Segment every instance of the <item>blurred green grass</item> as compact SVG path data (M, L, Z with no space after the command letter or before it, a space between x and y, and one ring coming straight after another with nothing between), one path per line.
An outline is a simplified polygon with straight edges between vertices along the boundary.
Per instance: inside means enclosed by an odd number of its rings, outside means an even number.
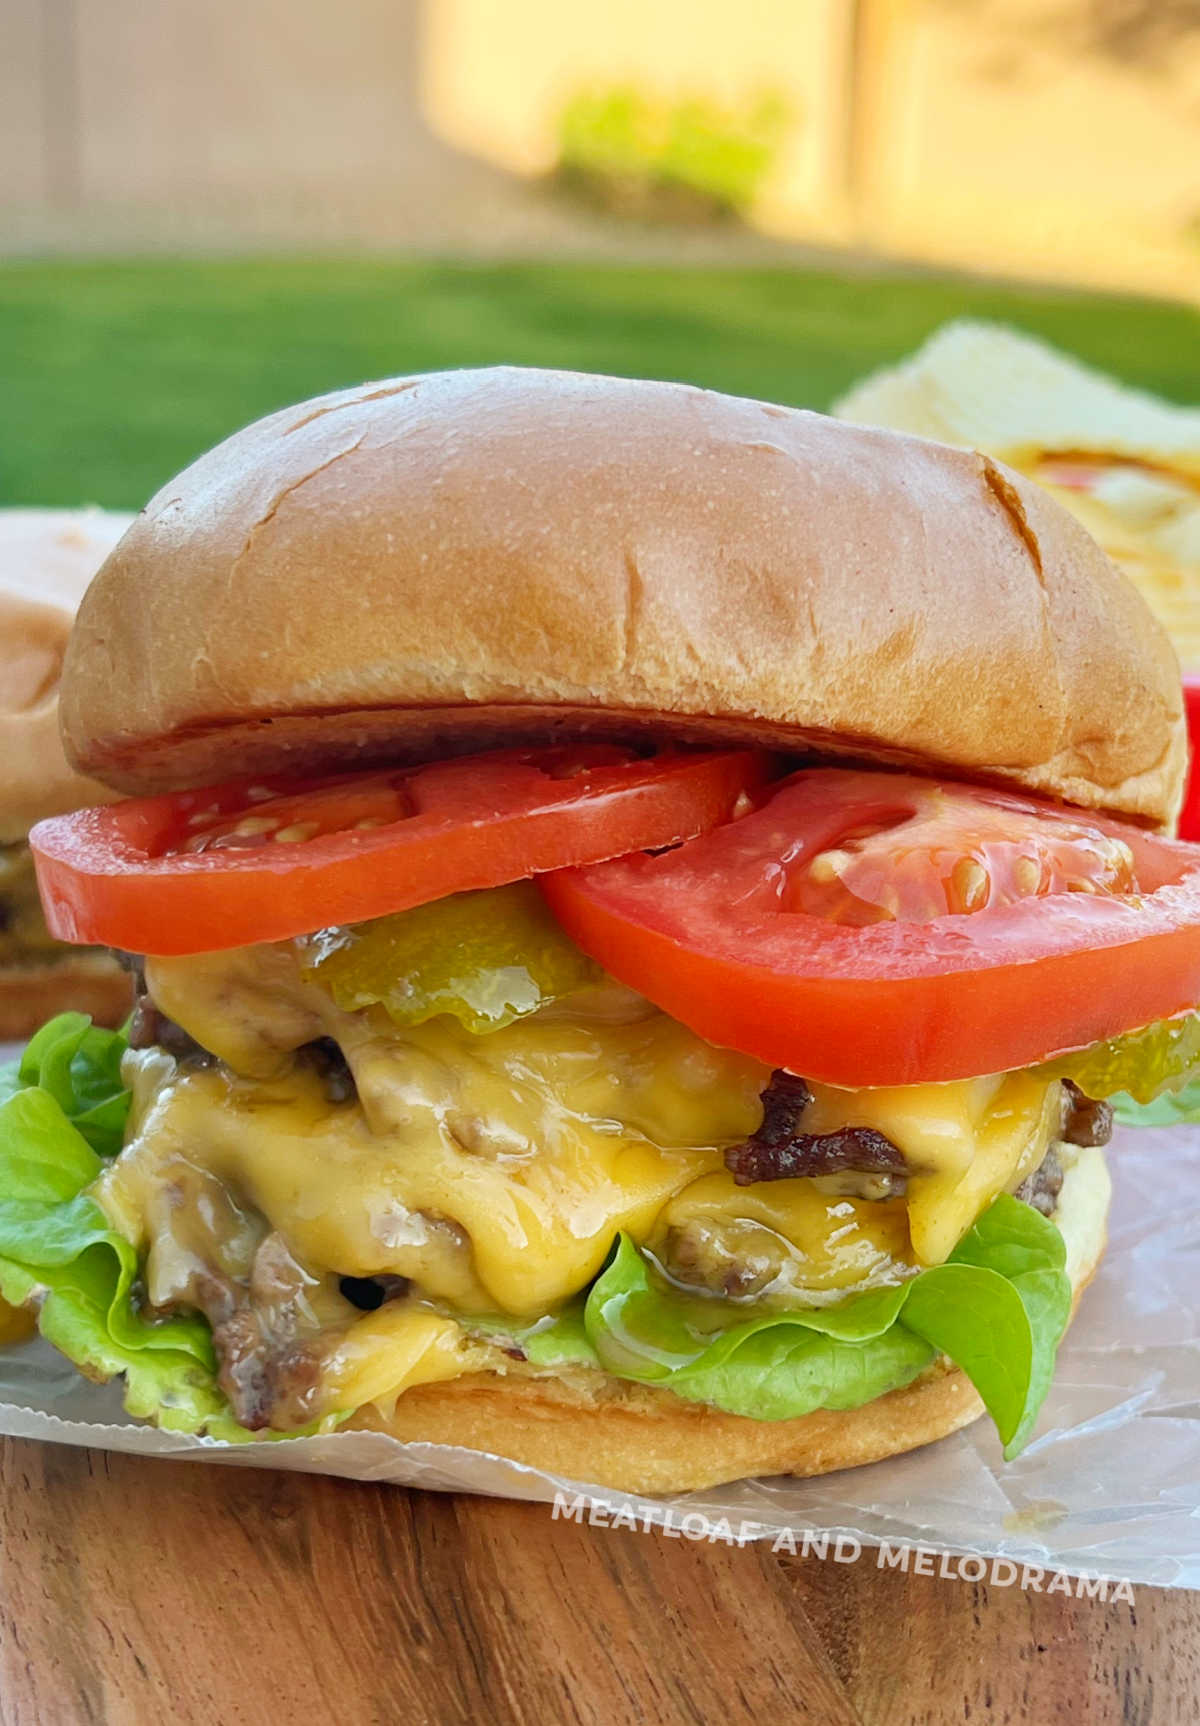
M1072 292L1015 288L961 278L830 273L777 268L703 269L585 263L457 264L370 259L230 259L217 260L20 262L0 267L0 502L136 507L195 454L260 413L336 386L403 372L505 361L684 379L735 392L823 408L860 373L906 353L951 316L996 317L1040 335L1125 379L1181 401L1200 402L1200 313L1184 305Z

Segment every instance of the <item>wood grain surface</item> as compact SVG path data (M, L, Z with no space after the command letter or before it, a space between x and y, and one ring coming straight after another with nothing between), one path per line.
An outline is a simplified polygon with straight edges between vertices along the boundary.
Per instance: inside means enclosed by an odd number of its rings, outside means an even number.
M925 1722L1081 1722L1089 1726L1175 1726L1200 1720L1200 1595L1140 1589L1135 1605L1079 1601L848 1565L553 1521L547 1507L414 1492L301 1475L173 1463L10 1440L0 1442L0 1721L5 1726L160 1726L274 1726L278 1723L418 1726L661 1723L817 1722L824 1726L907 1726Z

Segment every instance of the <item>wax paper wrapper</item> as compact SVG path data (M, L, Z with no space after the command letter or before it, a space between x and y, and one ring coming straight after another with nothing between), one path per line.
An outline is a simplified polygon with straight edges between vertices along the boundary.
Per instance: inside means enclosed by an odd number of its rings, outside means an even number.
M1148 1584L1200 1587L1200 1203L1200 1126L1118 1131L1108 1156L1115 1186L1108 1252L1060 1352L1057 1374L1034 1440L1017 1462L1006 1465L988 1420L910 1455L812 1480L780 1478L742 1482L670 1499L639 1499L584 1482L569 1481L491 1455L435 1445L405 1445L377 1433L338 1433L304 1439L235 1445L149 1430L124 1416L118 1385L93 1386L42 1341L0 1352L0 1434L213 1463L288 1469L439 1490L465 1491L550 1502L561 1492L643 1526L658 1524L699 1537L778 1540L850 1536L866 1547L886 1542L1002 1558L1064 1572Z

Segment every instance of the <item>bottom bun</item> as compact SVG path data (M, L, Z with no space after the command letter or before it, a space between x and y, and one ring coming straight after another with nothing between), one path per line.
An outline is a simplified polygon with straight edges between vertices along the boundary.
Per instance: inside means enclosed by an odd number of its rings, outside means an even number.
M99 1025L118 1026L129 1014L133 1003L130 977L106 952L82 950L40 965L0 967L0 1041L23 1039L31 1035L45 1021L61 1011L74 1010L90 1015Z
M872 1462L925 1445L967 1425L983 1413L983 1404L965 1374L942 1359L912 1383L851 1411L821 1410L789 1421L758 1421L682 1400L668 1391L631 1384L594 1371L577 1370L554 1377L480 1372L444 1383L416 1387L401 1396L389 1417L364 1409L350 1425L386 1432L402 1441L444 1444L495 1454L569 1479L638 1494L675 1494L757 1475L811 1476ZM1101 1151L1065 1148L1070 1157L1055 1218L1064 1236L1075 1303L1097 1267L1105 1243L1110 1183Z

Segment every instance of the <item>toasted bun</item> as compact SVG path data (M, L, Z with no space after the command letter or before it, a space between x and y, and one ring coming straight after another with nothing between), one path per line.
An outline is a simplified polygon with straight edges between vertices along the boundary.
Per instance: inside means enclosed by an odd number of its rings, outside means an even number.
M47 1019L60 1012L72 1009L89 1015L99 1024L115 1028L127 1017L133 1004L130 978L108 954L94 950L62 948L62 957L38 966L0 966L0 1042L27 1038Z
M1180 799L1186 745L1176 662L1149 610L1081 528L1038 488L987 457L687 386L502 368L367 385L276 414L235 435L162 489L122 541L88 594L66 659L63 730L74 763L124 791L150 791L287 768L306 773L574 732L744 738L999 781L1153 823L1169 823Z
M500 1455L565 1478L636 1493L674 1494L757 1475L815 1475L879 1460L942 1438L977 1419L984 1407L964 1373L941 1361L914 1383L851 1411L820 1411L794 1420L759 1422L684 1401L669 1392L629 1385L595 1372L536 1378L479 1374L406 1391L386 1419L364 1410L351 1424L386 1431L402 1441L447 1444ZM1067 1242L1067 1267L1076 1300L1096 1270L1104 1246L1111 1185L1101 1151L1083 1150L1067 1170L1055 1218Z
M58 687L64 649L77 605L91 577L129 524L132 517L98 510L0 509L0 844L23 838L36 819L107 799L111 794L103 786L72 771L65 760L58 728Z

